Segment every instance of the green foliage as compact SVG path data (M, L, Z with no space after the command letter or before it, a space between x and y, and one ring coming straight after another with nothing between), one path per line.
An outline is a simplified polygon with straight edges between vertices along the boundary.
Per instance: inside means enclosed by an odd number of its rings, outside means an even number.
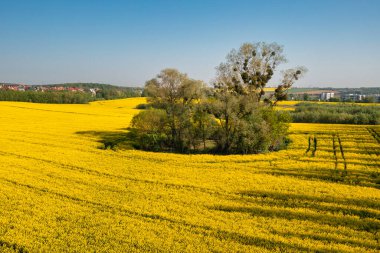
M91 101L100 100L116 99L140 96L141 88L119 87L105 84L79 83L71 83L69 84L62 84L44 85L45 88L62 87L80 88L84 91L71 91L67 90L61 91L49 90L41 91L29 90L25 91L5 90L0 90L0 101L14 101L25 102L42 103L65 104L83 104L91 102ZM97 89L96 96L94 96L90 93L90 89ZM37 88L34 85L33 88Z
M331 99L330 97L329 102L340 102L340 98L334 97L332 98Z
M225 153L239 153L244 154L265 152L279 149L283 144L288 127L289 117L288 112L275 111L272 106L251 101L256 99L245 95L236 96L230 93L216 93L217 100L212 104L213 108L212 113L219 123L216 133L216 148L218 152Z
M366 103L375 103L376 102L375 97L371 96L367 96L369 97L365 97L361 102Z
M123 98L136 97L140 96L140 91L139 89L120 87L111 87L103 89L96 93L96 98L99 99L103 99L107 100L114 99L119 99Z
M90 94L86 93L79 92L61 91L48 91L44 92L28 91L20 91L4 90L0 90L0 101L14 101L25 102L42 103L65 104L84 104L95 100Z
M296 106L296 110L292 114L293 122L306 123L324 123L347 124L354 124L371 125L375 125L380 124L380 106L364 106L352 104L327 104L305 103L301 103Z
M273 106L279 101L286 99L287 91L298 78L305 72L304 68L291 69L283 72L283 80L272 95L264 100L264 88L273 75L276 68L279 64L285 61L282 51L282 47L276 44L257 43L253 44L246 43L237 51L233 49L227 57L227 62L220 65L213 88L206 87L201 81L194 80L174 69L164 69L157 77L146 82L144 93L154 109L148 109L135 116L132 122L132 131L135 137L137 147L148 150L158 150L182 152L214 152L228 154L240 154L261 153L280 149L286 145L286 135L290 118L288 113L275 110Z
M227 61L219 65L217 76L214 86L214 92L213 115L219 121L220 125L217 132L217 150L224 153L258 153L278 149L284 143L289 117L283 113L275 112L273 109L277 102L287 98L287 92L296 81L306 72L306 68L300 67L283 71L283 79L281 83L269 97L264 97L265 94L264 89L272 77L278 65L286 61L286 59L283 54L283 48L277 44L255 43L256 44L245 43L237 50L232 50L227 57Z

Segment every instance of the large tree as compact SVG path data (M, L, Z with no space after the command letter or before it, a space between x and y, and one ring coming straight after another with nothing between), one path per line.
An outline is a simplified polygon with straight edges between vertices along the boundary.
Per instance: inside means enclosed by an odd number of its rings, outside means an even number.
M274 93L265 97L265 88L280 64L286 62L286 58L283 54L283 47L275 43L268 44L261 42L256 44L248 43L243 44L238 50L233 49L226 57L226 62L220 64L217 68L217 76L214 83L214 95L216 99L213 109L213 113L215 117L219 122L218 137L216 141L221 152L228 153L249 153L262 152L275 149L279 147L283 141L287 128L285 123L289 121L282 113L273 111L273 107L279 101L286 99L287 91L293 84L297 80L302 76L306 69L302 67L283 71L283 78L281 84L276 88Z
M226 57L226 62L220 64L217 68L217 76L214 84L215 88L224 90L228 92L240 95L250 95L255 102L260 102L265 94L264 89L273 76L279 65L287 61L283 53L283 47L275 43L268 44L263 42L257 43L245 43L237 50L233 49ZM282 71L282 80L280 85L276 89L274 94L264 101L268 103L273 104L286 99L286 92L307 70L303 67L297 67L295 68Z
M149 100L155 108L165 111L165 120L160 120L166 122L166 127L162 128L163 133L167 140L167 142L171 149L179 151L185 151L189 149L189 146L193 146L197 144L195 135L199 132L195 128L196 121L199 121L200 117L198 106L194 101L198 101L203 97L205 87L204 82L188 78L187 75L182 73L175 69L163 69L157 77L146 82L145 88L145 92L148 96ZM145 113L146 117L150 114L145 112ZM165 131L167 129L170 131Z
M217 67L217 74L213 88L206 87L203 82L192 79L175 69L165 69L153 79L146 83L144 92L148 96L153 108L143 112L135 117L132 122L133 130L136 135L138 146L149 150L170 150L182 152L201 151L211 151L225 153L239 153L243 154L264 152L280 148L284 143L289 121L288 114L273 109L277 102L286 99L287 91L297 79L301 77L306 70L302 67L283 71L283 80L274 93L266 96L264 89L280 64L286 62L282 47L276 44L257 43L255 44L245 43L237 50L232 50L227 56L226 61Z

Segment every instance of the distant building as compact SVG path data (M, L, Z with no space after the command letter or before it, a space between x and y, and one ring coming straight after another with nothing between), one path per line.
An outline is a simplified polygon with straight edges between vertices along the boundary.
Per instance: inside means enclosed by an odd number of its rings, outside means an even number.
M96 95L96 89L94 88L90 88L89 90L92 96L95 97Z
M320 95L320 100L328 101L329 100L332 98L334 98L334 92L322 92Z
M358 94L345 94L343 95L342 96L342 100L345 101L362 101L365 97L366 99L366 95Z

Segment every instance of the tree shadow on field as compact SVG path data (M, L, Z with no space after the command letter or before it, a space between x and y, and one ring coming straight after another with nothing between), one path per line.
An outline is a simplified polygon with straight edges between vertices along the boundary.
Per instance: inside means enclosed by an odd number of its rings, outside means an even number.
M9 250L10 252L25 253L29 252L24 246L16 244L17 243L11 243L0 239L0 250L2 253L2 249L5 251Z
M286 233L278 231L276 231L276 234L288 238L297 238L303 240L307 239L309 240L313 240L321 242L324 244L328 244L332 242L335 244L342 244L347 245L351 247L360 247L372 250L380 250L379 246L365 244L367 243L353 238L343 238L335 237L332 235L326 234L328 235L313 233L302 233L304 232L296 233L286 232ZM336 251L331 251L334 252L338 252Z
M380 229L380 214L374 210L380 210L380 203L374 200L362 199L346 199L342 198L310 196L302 194L295 194L261 191L246 191L237 193L239 194L233 200L245 205L241 206L216 206L211 209L227 212L235 212L248 213L254 216L281 218L291 220L303 220L333 226L343 226L351 228L355 230L371 232L376 231ZM307 212L297 212L294 208L302 210L307 210Z
M115 150L119 149L126 150L133 149L133 147L134 143L132 134L124 129L119 130L121 131L80 131L76 132L76 134L88 137L95 138L101 145L97 148L105 150L108 149Z
M355 247L363 247L373 249L379 249L375 242L378 238L378 232L380 229L380 215L377 211L380 207L380 203L374 200L364 199L350 199L326 196L312 196L301 194L296 194L262 191L246 191L240 192L230 200L235 201L235 205L219 205L208 207L213 210L229 213L243 213L248 214L254 217L260 217L280 219L291 221L295 220L312 222L319 225L315 227L327 226L336 227L344 227L361 232L367 232L372 234L373 240L373 244L358 241L349 236L344 238L330 234L323 233L306 232L301 229L296 232L272 231L274 233L284 237L294 237L332 243L349 245Z
M339 198L328 196L320 197L322 196L311 196L303 194L285 193L266 191L260 191L257 190L253 191L243 191L238 193L238 197L234 199L241 202L248 203L252 202L257 203L259 200L266 204L270 203L272 200L274 205L278 206L280 205L284 207L310 207L318 209L322 211L325 210L332 211L332 208L336 208L335 212L346 214L358 215L362 218L369 217L380 219L380 214L376 213L367 213L366 208L376 209L376 210L380 209L380 204L378 201L366 199L351 199ZM364 209L359 213L348 213L342 211L346 210L351 210L346 208L348 206L358 209ZM327 207L330 204L334 204L339 205L344 207ZM317 208L317 205L322 205L323 207Z
M344 163L340 162L335 164L333 160L326 160L322 161L327 165L330 164L329 168L322 168L313 165L321 162L317 161L304 161L305 163L304 167L294 168L290 168L282 165L270 167L261 170L257 173L262 174L267 174L277 176L285 176L298 178L310 180L318 180L339 183L349 185L357 185L375 188L380 190L380 172L375 170L377 168L377 164L364 163L352 162L346 162L348 170L343 170ZM365 170L351 169L351 165L357 165L364 166L372 170Z

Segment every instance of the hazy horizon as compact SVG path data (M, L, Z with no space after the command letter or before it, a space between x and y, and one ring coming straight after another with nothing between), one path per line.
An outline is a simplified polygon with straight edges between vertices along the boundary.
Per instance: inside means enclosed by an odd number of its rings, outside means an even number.
M224 60L228 52L246 42L276 42L284 46L284 50L289 62L280 66L279 70L296 66L306 66L309 71L305 77L294 85L298 87L379 87L380 83L377 74L380 64L377 60L380 56L379 43L380 45L380 1L268 1L182 1L88 1L52 1L0 0L0 14L2 18L0 25L0 82L13 83L42 84L83 82L104 83L122 86L143 86L145 81L156 76L160 70L169 67L176 68L192 77L209 83L215 75L215 67ZM279 82L278 73L268 85L272 86Z
M0 81L0 84L8 84L29 85L33 86L46 85L53 85L74 84L82 83L89 84L103 84L116 86L123 87L143 88L145 84L135 85L123 85L111 83L103 82L87 82L83 81L71 82L48 83L34 83L16 82L12 82ZM348 88L380 88L380 85L376 86L362 86L344 87L346 86L339 87L335 86L319 85L303 85L301 86L296 84L291 88L324 88L328 89L331 88L335 89ZM269 85L265 87L269 88L273 88L278 87L274 84L269 84ZM208 83L208 85L212 86L212 83Z

